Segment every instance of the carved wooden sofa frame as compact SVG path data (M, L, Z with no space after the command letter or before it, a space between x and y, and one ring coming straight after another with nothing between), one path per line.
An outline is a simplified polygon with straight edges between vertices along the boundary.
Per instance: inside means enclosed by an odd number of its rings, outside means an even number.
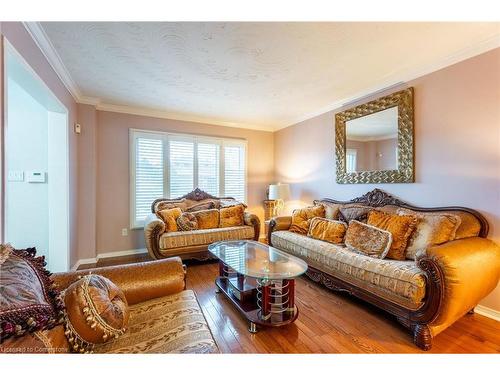
M156 199L151 205L151 210L152 214L146 219L145 228L145 234L146 246L151 257L155 259L161 259L166 257L161 254L159 244L160 238L164 231L164 225L161 224L161 220L156 217L155 210L157 203L162 202L175 202L184 199L200 202L207 199L220 200L235 200L231 197L216 197L198 188L183 196L171 199L163 198ZM189 259L204 261L213 259L207 249L208 245L200 245L187 248L182 248L179 254L173 254L184 260ZM245 211L244 216L245 225L252 226L254 230L254 235L253 240L258 241L260 234L260 219L254 214ZM169 257L174 255L168 255Z
M314 281L320 283L331 290L345 292L370 303L394 315L401 324L413 332L414 342L418 347L424 350L429 350L432 345L432 336L429 326L437 316L441 306L445 288L444 277L442 270L433 257L425 256L417 260L417 266L425 272L426 286L426 300L418 310L411 310L398 305L380 297L375 294L312 267L308 268L306 275ZM456 206L427 208L417 207L397 199L378 189L376 189L360 197L347 201L339 201L332 199L321 199L321 201L337 204L359 203L373 207L382 207L388 205L393 205L421 212L452 211L465 211L475 216L480 223L481 227L478 237L486 238L489 228L487 221L480 213L472 209ZM272 246L271 237L277 226L277 219L272 219L269 224L268 243Z

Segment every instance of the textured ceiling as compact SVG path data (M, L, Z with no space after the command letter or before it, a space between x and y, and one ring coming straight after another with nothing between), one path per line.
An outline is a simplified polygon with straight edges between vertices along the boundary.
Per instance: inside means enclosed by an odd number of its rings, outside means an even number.
M499 23L173 23L107 23L43 22L42 26L74 81L83 95L99 99L102 103L168 112L174 117L191 118L201 121L274 129L289 125L335 103L341 103L370 89L397 82L411 74L434 65L470 47L499 36Z

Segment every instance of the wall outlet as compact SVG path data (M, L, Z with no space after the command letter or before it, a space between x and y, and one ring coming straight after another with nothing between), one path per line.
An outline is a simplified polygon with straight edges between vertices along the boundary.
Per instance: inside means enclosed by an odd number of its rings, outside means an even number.
M127 228L123 228L121 232L122 234L122 236L128 236L128 230Z

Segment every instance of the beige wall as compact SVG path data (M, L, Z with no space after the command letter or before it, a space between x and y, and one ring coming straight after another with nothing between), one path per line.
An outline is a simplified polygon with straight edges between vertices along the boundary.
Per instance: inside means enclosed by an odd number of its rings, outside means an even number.
M336 184L334 152L334 110L284 129L275 133L275 171L277 180L291 183L293 199L288 208L311 202L313 198L330 197L338 199L348 199L359 196L377 187L416 205L429 206L461 205L479 210L491 224L490 237L500 243L500 49L496 49L409 82L415 89L415 160L416 180L413 184L345 185ZM500 310L500 286L481 303L493 309Z
M8 41L21 55L31 67L69 111L69 143L70 189L69 193L70 203L70 261L73 265L78 258L77 252L78 244L78 220L77 216L78 198L78 141L76 136L72 129L73 125L76 120L77 112L76 103L57 75L47 61L24 27L21 22L0 22L0 36L4 36ZM3 58L0 62L0 67L3 73L4 68L3 63ZM3 96L3 86L1 86L0 95ZM1 125L3 131L4 122L2 121ZM0 97L0 102L4 99Z
M95 125L92 106L79 106L79 121L83 127L82 136L86 137L86 152L81 148L79 173L82 178L80 199L82 203L80 215L87 225L79 227L83 238L79 254L81 258L86 258L107 252L144 248L143 230L131 230L127 237L121 236L121 229L129 227L129 129L133 128L236 138L246 139L248 143L248 202L249 210L257 214L263 221L263 209L262 202L265 198L266 187L273 181L273 133L269 132L224 127L211 125L101 111L97 111ZM94 206L83 206L87 203L91 205L95 178L96 196L95 214L92 218ZM95 218L95 251L89 250L92 245L94 216ZM87 132L91 133L95 130L95 148L92 144L94 135L86 135ZM96 174L91 173L96 155Z

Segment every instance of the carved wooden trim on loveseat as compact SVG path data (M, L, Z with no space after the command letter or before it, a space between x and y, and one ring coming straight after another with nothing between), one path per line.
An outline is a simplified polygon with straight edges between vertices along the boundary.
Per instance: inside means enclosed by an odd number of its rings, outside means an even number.
M346 292L356 297L364 300L394 315L401 324L413 331L414 343L423 350L429 350L432 345L432 336L429 326L436 319L443 301L445 283L444 275L436 260L432 257L424 255L417 259L417 266L424 271L426 280L426 297L422 306L416 310L411 310L374 294L366 290L310 266L305 274L311 279L332 290ZM421 212L452 211L463 211L474 215L481 225L479 237L486 237L488 233L488 224L485 218L478 212L472 209L456 206L427 208L417 207L402 201L378 189L374 189L362 196L348 201L340 201L332 199L324 199L320 201L338 204L360 203L372 207L382 207L388 205L393 205ZM280 222L280 218L276 218L269 221L268 242L272 247L271 235L274 230L282 230L284 223ZM319 199L313 203L319 203Z

